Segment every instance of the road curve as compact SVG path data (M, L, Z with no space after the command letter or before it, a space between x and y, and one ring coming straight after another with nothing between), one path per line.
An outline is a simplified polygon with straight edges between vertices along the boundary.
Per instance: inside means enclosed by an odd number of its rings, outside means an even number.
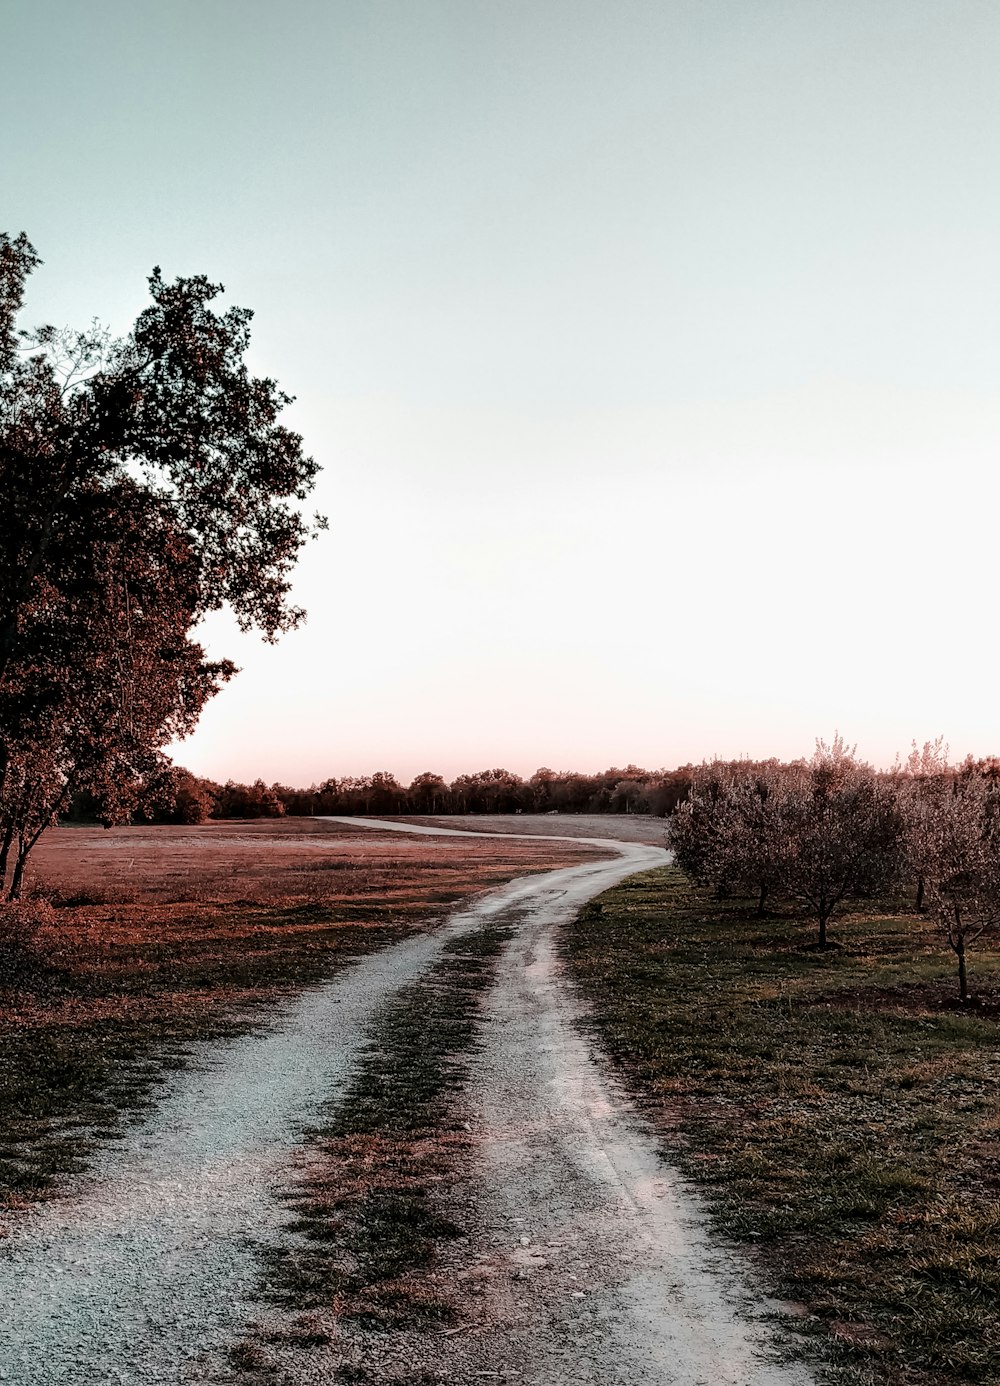
M0 1228L0 1303L4 1308L0 1346L0 1380L26 1386L87 1386L204 1381L207 1364L250 1323L256 1310L250 1295L261 1270L253 1245L275 1236L285 1216L277 1196L300 1138L323 1103L345 1090L375 1015L394 994L429 968L445 944L505 912L551 924L636 871L660 864L666 855L658 848L593 838L612 858L518 879L458 910L444 927L361 959L328 983L310 989L281 1009L271 1025L229 1042L193 1046L189 1067L174 1076L146 1115L102 1155L90 1175L74 1182L60 1199L24 1214L7 1215ZM432 833L437 829L353 819L351 825Z
M480 1136L482 1150L475 1201L480 1226L492 1232L481 1244L486 1282L495 1286L493 1311L498 1323L491 1351L456 1365L448 1380L469 1380L485 1366L523 1384L590 1383L601 1386L807 1386L812 1376L801 1364L779 1364L783 1346L764 1317L774 1309L753 1289L739 1254L712 1237L706 1210L689 1186L663 1161L653 1134L586 1041L580 1004L563 974L554 929L570 925L581 903L569 894L546 911L527 910L501 961L495 986L486 1004L467 1099L470 1125ZM662 865L667 854L648 847L644 865Z

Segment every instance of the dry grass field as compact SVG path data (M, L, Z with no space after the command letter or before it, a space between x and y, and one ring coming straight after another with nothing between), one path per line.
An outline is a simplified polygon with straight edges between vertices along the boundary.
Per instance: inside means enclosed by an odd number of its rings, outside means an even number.
M324 819L283 818L261 820L212 822L196 826L130 827L108 831L91 827L64 827L53 830L40 842L32 862L34 890L65 903L117 905L347 904L372 899L377 903L392 901L411 913L438 906L525 871L582 859L580 849L567 842L566 852L550 843L478 842L467 839L432 839L370 830Z
M450 904L515 876L582 861L591 850L573 843L416 837L308 819L212 823L196 827L60 828L51 831L36 850L27 903L0 918L0 1202L21 1203L44 1195L147 1101L164 1072L183 1063L189 1041L232 1034L252 1022L253 1014L301 986L328 976L351 958L433 924Z
M661 847L665 846L666 818L645 814L626 814L514 813L508 814L451 814L443 816L417 816L399 817L397 821L487 833L506 833L536 836L552 835L571 839L590 838L642 843Z

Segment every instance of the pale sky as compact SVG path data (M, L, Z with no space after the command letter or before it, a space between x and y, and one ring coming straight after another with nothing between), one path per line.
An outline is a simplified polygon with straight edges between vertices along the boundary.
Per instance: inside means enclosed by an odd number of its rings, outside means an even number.
M298 566L294 598L309 609L308 625L271 648L218 619L205 632L210 649L242 666L175 758L199 774L301 783L385 768L405 779L420 771L674 765L714 754L797 756L837 728L875 763L943 732L955 755L1000 751L997 636L1000 390L1000 7L992 0L291 0L0 0L4 52L0 99L0 228L27 231L46 263L31 282L26 320L82 324L96 316L123 333L144 303L150 267L222 280L230 300L256 310L253 365L298 397L288 416L324 469L314 502L332 524Z

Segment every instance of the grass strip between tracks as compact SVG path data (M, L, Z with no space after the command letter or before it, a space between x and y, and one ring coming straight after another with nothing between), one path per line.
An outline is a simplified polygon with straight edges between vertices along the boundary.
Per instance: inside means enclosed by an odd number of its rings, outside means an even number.
M592 1024L651 1118L663 1127L668 1155L709 1196L724 1233L757 1247L756 1259L771 1290L796 1303L805 1328L848 1381L931 1386L1000 1381L1000 1027L995 1016L1000 958L982 953L975 961L980 1008L956 1009L950 963L925 920L900 912L858 914L837 923L837 951L812 951L808 924L791 917L755 918L748 901L718 901L670 868L631 878L587 907L566 940L566 956L592 1009Z
M282 1325L253 1334L232 1351L233 1365L267 1375L272 1351L281 1344L307 1346L328 1341L323 1322L380 1333L451 1323L456 1307L449 1277L438 1277L434 1270L442 1247L466 1232L459 1224L461 1201L448 1196L465 1176L471 1141L453 1099L465 1086L482 996L492 982L496 961L512 931L493 924L447 945L439 962L423 979L405 988L381 1014L353 1081L324 1124L310 1133L307 1167L286 1196L293 1215L284 1244L267 1250L268 1298L282 1312ZM338 1367L338 1379L369 1380L361 1362L345 1360Z

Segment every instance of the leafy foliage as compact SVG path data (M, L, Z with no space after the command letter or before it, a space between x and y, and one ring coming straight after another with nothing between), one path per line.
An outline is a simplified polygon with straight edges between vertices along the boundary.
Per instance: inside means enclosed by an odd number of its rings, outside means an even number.
M246 309L213 310L221 287L200 276L167 284L157 269L148 280L152 301L124 340L114 341L96 325L85 332L17 329L26 279L40 261L25 235L0 235L0 889L13 863L9 894L18 895L28 853L48 823L78 791L90 793L109 822L132 812L140 784L163 770L161 746L192 729L205 702L235 670L229 662L209 662L189 632L202 615L228 602L244 627L257 626L269 639L301 620L302 612L287 604L290 568L312 528L298 511L318 472L297 436L276 421L289 399L271 380L251 377L244 362L251 315Z
M960 772L943 763L931 773L912 775L900 795L907 826L906 848L910 867L925 887L929 906L957 962L960 998L968 999L967 951L984 933L1000 926L1000 783L968 762Z
M830 745L818 740L813 759L783 766L776 762L712 762L695 773L690 796L671 817L667 838L677 862L693 880L725 890L757 894L761 913L769 891L800 901L818 925L818 944L826 947L828 921L844 900L868 897L892 885L900 872L902 827L893 784L859 761L838 735Z

